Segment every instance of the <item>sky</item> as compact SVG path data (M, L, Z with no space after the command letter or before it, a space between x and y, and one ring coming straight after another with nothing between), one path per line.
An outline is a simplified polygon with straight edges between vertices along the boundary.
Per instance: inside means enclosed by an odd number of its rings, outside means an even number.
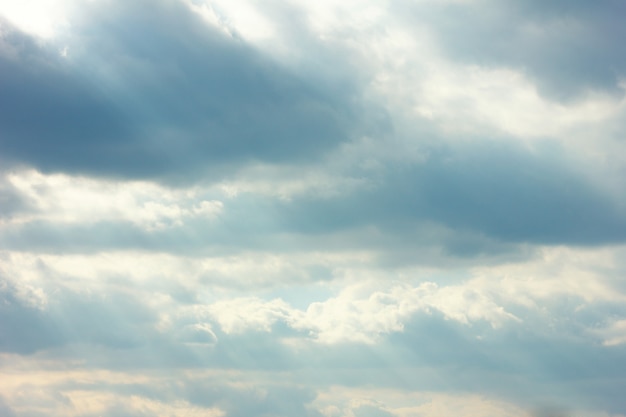
M620 0L357 0L307 2L294 0L0 0L0 416L5 417L251 417L625 417L626 413L626 53L626 3Z

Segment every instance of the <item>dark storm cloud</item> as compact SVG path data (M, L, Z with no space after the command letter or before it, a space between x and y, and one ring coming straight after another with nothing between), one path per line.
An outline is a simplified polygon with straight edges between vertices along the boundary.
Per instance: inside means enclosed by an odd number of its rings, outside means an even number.
M626 73L626 56L623 52L622 41L626 36L626 27L622 24L626 13L626 4L621 0L583 1L486 1L429 3L408 6L412 12L404 14L433 29L445 52L454 58L473 64L512 67L527 73L537 84L541 92L551 98L559 100L571 100L579 97L590 90L599 90L621 95L623 91L619 83Z
M67 41L71 52L67 58L3 23L4 53L0 54L0 149L5 160L30 164L41 170L86 173L121 177L166 178L182 181L194 180L202 173L215 172L221 167L253 160L277 162L314 157L354 135L358 110L351 97L355 92L350 85L334 85L332 80L308 74L290 72L241 41L209 26L179 2L164 0L156 2L118 2L86 5L80 19L74 22L74 33Z

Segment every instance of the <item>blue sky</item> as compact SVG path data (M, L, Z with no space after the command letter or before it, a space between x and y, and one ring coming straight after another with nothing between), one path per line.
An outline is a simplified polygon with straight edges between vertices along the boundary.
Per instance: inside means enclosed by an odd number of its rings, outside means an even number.
M487 417L626 416L626 147L626 57L623 53L626 7L621 1L417 0L413 1L95 0L0 0L0 416L152 417L187 416L433 417L462 416Z

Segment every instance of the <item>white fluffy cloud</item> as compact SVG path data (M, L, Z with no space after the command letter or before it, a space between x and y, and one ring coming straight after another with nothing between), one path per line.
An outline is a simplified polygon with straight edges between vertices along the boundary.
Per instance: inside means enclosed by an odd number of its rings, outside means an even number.
M202 190L188 189L179 191L164 188L149 182L122 183L86 178L76 178L65 175L45 175L32 171L10 174L7 181L30 206L31 210L23 214L18 214L11 219L12 224L34 221L43 221L65 223L86 223L106 221L126 221L148 230L152 230L182 225L187 218L201 217L209 219L217 217L223 208L223 202L216 200L205 200L197 196Z
M470 285L447 286L440 288L434 283L427 282L415 287L397 285L387 290L375 290L361 285L348 287L335 297L323 301L310 304L304 311L293 308L280 299L265 302L256 298L242 298L219 302L207 307L208 314L213 316L226 333L251 331L270 331L273 324L280 321L297 330L304 331L312 338L320 343L329 344L348 342L375 343L381 336L394 332L402 332L405 323L417 312L428 313L435 311L439 312L447 318L466 324L482 320L497 328L508 320L520 320Z

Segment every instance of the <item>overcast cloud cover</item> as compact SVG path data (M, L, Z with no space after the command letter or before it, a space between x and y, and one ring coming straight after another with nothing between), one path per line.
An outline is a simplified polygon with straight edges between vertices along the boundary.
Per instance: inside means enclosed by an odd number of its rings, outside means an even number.
M447 417L626 416L626 54L626 4L622 1L527 0L299 1L291 0L0 0L0 416L160 417L181 416Z

